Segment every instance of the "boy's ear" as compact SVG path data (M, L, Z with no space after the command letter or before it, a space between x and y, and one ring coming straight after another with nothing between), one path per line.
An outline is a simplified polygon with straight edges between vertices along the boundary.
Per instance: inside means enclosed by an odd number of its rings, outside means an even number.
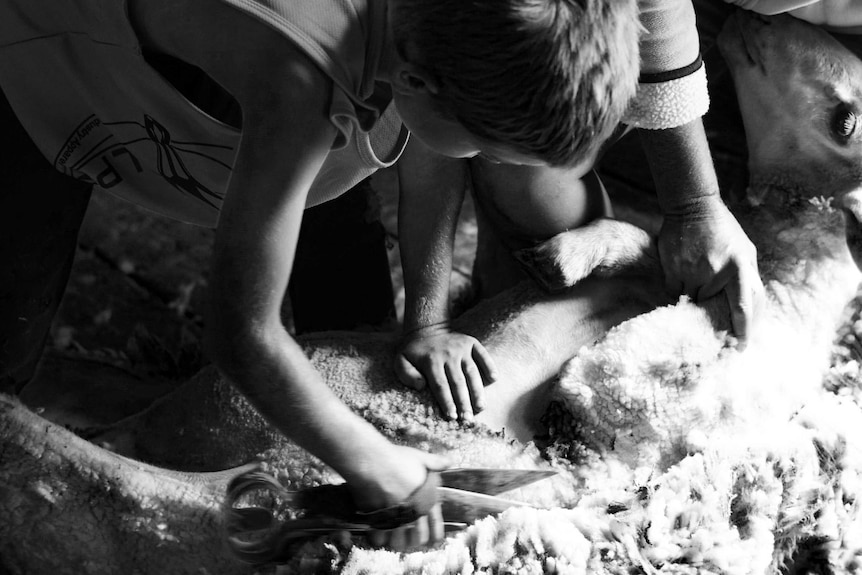
M407 95L413 95L426 94L437 95L439 91L439 84L432 74L426 69L420 66L406 62L401 62L394 76L394 83L393 88L400 93Z

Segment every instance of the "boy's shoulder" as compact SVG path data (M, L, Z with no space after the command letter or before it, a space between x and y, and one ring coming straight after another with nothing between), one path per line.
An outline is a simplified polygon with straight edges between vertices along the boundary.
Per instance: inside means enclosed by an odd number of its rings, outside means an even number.
M225 1L199 0L129 0L130 17L142 44L154 51L170 55L198 67L237 99L245 115L251 107L265 106L269 108L286 94L302 91L299 82L316 92L311 86L329 86L329 80L309 56L293 42L263 19L236 9Z
M379 32L385 21L385 3L377 0L316 0L312 2L247 0L129 0L130 12L141 40L157 50L185 60L209 72L218 81L247 78L249 82L259 85L262 76L271 82L297 71L303 76L328 76L349 93L369 91L371 82L366 76L366 67L371 58L380 51L383 36ZM367 14L356 13L363 6L367 7ZM227 78L215 77L220 73Z

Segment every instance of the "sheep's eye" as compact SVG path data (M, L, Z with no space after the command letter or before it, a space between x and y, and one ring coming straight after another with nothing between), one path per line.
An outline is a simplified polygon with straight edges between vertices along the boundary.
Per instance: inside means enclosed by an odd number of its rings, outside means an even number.
M839 107L835 115L833 122L833 129L836 135L843 139L847 139L852 136L856 129L858 121L857 115L851 110L845 107Z

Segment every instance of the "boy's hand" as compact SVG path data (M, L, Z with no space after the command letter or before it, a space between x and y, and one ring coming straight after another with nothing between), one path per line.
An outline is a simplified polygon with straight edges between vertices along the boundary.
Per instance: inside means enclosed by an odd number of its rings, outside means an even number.
M443 470L449 467L449 461L444 457L404 446L393 446L395 455L389 461L381 462L379 469L374 471L377 478L382 478L382 485L361 487L351 482L351 489L356 501L366 504L370 511L398 505L410 501L411 497L424 488L430 472ZM376 546L385 546L397 551L432 544L444 538L444 521L442 516L441 505L438 500L430 509L427 514L408 524L386 530L376 530L369 532L369 541ZM433 495L436 497L436 486Z
M495 367L491 356L478 340L468 335L448 330L448 324L444 323L418 329L407 336L395 360L395 371L402 384L415 389L421 389L428 385L446 419L459 418L464 421L471 421L474 415L484 408L484 386L493 383L496 379Z
M742 348L744 347L754 318L764 302L765 293L758 271L756 249L720 198L716 195L702 197L688 203L685 209L666 214L658 239L659 252L668 288L689 295L697 301L705 300L725 289L730 306L732 326Z

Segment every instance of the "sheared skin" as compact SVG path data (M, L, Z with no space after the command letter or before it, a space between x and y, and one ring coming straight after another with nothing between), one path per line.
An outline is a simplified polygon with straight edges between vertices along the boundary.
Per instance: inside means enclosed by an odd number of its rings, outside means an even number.
M10 396L0 395L0 517L0 569L3 573L76 574L160 573L165 574L198 573L199 566L219 567L209 572L229 575L251 573L250 569L231 558L216 535L220 528L219 504L230 474L186 474L157 469L108 452L39 417Z

